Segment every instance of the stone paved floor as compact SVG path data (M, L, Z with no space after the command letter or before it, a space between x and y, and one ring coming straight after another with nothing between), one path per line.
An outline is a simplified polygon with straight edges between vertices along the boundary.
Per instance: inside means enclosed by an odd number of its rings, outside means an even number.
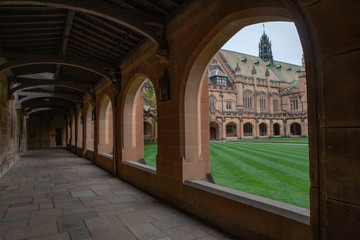
M204 240L221 239L231 239L218 231L194 218L187 215L158 199L153 197L110 175L103 170L91 164L88 160L80 158L65 150L59 149L52 150L33 150L24 155L0 180L0 240L23 239L37 240L94 239L104 240L111 239L142 239L173 240L200 239Z

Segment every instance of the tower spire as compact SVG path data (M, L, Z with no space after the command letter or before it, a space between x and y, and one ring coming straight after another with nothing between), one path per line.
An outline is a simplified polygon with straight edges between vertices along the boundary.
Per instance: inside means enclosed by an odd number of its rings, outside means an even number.
M265 26L263 23L263 33L260 39L259 46L259 56L262 60L266 62L270 61L271 64L273 64L273 58L271 46L271 42L270 42L269 38L265 32Z

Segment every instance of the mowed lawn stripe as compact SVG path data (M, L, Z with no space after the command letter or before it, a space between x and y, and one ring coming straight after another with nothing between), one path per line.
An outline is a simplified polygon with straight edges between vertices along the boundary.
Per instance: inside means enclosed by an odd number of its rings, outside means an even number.
M269 154L263 154L260 149L252 150L240 145L236 147L234 146L218 145L223 147L223 151L231 154L232 153L236 155L242 160L251 160L247 163L250 164L257 165L260 170L266 171L270 174L279 179L285 181L296 178L299 181L306 181L309 177L303 174L306 174L306 168L299 169L299 166L294 166L294 164L289 164L285 161L277 160L273 155ZM302 186L301 182L298 185L297 181L293 181L294 186ZM279 171L283 173L279 175L275 173ZM291 165L287 167L286 165Z
M255 147L250 145L241 146L233 145L234 148L241 149L250 149L255 151L259 151L259 150L263 153L269 154L275 158L281 160L288 162L293 165L296 166L303 167L304 167L304 171L307 171L308 167L309 167L308 156L295 156L294 152L293 154L281 152L271 147L265 146L259 146Z
M240 165L240 163L235 159L230 159L233 157L228 155L224 155L220 148L216 146L211 147L211 157L218 160L211 162L211 169L216 169L216 171L211 171L214 178L216 178L216 181L227 181L231 179L230 183L228 184L235 188L241 183L242 189L251 187L264 188L268 187L266 183L262 182L255 178L254 174L248 174L253 172L255 170L249 171L249 167L242 168L246 166L244 164ZM255 175L262 172L256 172ZM234 168L236 170L234 173Z
M310 183L308 166L302 175L306 176L306 180L302 180L297 177L290 177L291 173L285 174L277 169L281 163L273 163L273 167L269 168L266 164L260 165L256 161L268 161L272 158L285 159L291 151L294 155L289 157L293 163L308 165L308 149L307 145L264 144L239 142L226 143L220 142L210 142L211 148L210 147L211 156L211 172L215 180L216 184L242 191L272 199L306 208L309 208L309 191ZM156 166L157 145L144 145L144 153L146 161L150 166ZM302 187L293 183L295 182L303 185ZM242 152L246 152L247 157L244 157ZM256 153L267 153L260 156ZM274 177L274 175L279 175L282 177ZM227 146L226 151L224 151L224 146Z
M278 171L270 170L270 174L265 170L260 170L255 168L254 172L251 172L255 179L260 180L265 183L267 183L267 187L263 188L259 188L258 186L254 186L254 183L246 181L246 179L242 180L236 186L236 183L234 187L234 182L230 173L236 174L237 168L235 167L230 170L228 178L223 179L223 178L220 179L216 178L216 171L217 173L216 165L212 165L212 171L216 184L232 188L238 190L243 191L287 203L296 205L302 207L309 208L309 197L308 193L309 189L309 184L305 181L300 180L296 180L296 182L304 182L305 187L294 186L292 179L283 179L279 180L275 175L283 175L283 173ZM234 161L234 157L227 157L232 155L225 152L222 146L223 143L217 143L215 146L211 145L211 152L212 162L227 161ZM254 169L254 168L246 163L253 160L249 159L242 158L235 160L237 166L241 161L247 169ZM213 156L213 148L219 148L218 151L220 150L220 159Z
M270 183L275 185L288 184L293 186L291 187L299 188L303 187L302 182L305 180L287 172L292 171L294 170L286 167L286 171L282 165L276 164L271 163L269 160L256 156L256 152L246 151L248 152L242 151L237 151L230 147L223 144L219 144L218 147L221 148L222 154L225 157L224 155L231 156L225 160L229 160L232 158L235 164L240 166L245 163L246 165L256 169L261 172L254 173L250 173L255 177L262 175L267 175L266 182L271 181L277 181L277 183ZM236 157L232 157L235 155ZM248 170L251 171L251 169Z
M250 143L246 142L241 144L246 144L250 146L259 147L264 147L273 149L277 149L279 152L288 153L292 153L292 156L294 155L293 153L297 153L298 155L303 156L308 158L308 145L298 145L280 144L273 144L263 143L259 143L253 144L255 143ZM232 142L228 144L234 144L236 145L237 143Z

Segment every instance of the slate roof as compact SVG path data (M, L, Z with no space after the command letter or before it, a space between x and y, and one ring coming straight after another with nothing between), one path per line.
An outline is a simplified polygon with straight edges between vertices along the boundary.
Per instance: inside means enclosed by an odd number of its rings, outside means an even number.
M227 50L221 49L219 52L220 56L222 56L228 64L234 73L238 62L241 71L241 75L248 77L252 77L252 70L254 66L257 72L257 78L265 78L265 72L268 67L270 74L270 80L275 81L283 81L289 83L293 83L294 81L298 81L299 73L298 71L305 71L304 67L297 65L274 60L274 65L269 65L270 62L265 62L259 57Z

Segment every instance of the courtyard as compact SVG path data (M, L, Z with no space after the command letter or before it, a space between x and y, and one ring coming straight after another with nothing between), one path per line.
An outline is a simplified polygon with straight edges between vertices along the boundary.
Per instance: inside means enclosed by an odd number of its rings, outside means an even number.
M259 139L230 142L210 142L211 168L211 172L216 184L267 198L309 209L309 190L310 186L309 173L309 149L307 143L307 138L276 138L271 139ZM152 167L156 167L157 144L144 145L144 152L146 163Z

